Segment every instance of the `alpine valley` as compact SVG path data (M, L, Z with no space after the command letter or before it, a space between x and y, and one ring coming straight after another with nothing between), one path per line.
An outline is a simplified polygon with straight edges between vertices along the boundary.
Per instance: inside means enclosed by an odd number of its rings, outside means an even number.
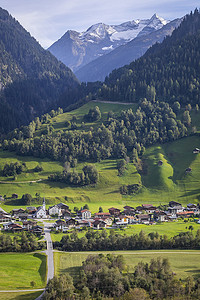
M46 51L5 9L0 9L0 273L0 299L5 300L55 300L109 299L130 300L200 300L200 187L200 109L200 11L196 9L182 18L168 21L154 15L150 19L132 21L117 25L95 24L85 32L69 31ZM76 77L73 72L77 74L82 83Z

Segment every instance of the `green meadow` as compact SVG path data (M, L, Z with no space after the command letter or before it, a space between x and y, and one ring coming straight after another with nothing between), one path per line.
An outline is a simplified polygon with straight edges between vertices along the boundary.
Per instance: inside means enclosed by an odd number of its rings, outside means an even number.
M35 283L34 288L41 288L45 287L46 281L46 268L47 270L46 261L46 255L39 253L29 254L31 253L0 253L0 272L1 276L0 285L0 290L21 290L32 289L31 283L32 281Z
M16 206L23 207L20 201L11 199L12 193L17 193L20 199L23 194L28 193L34 197L36 193L40 193L41 197L45 197L48 205L60 202L64 202L68 204L73 211L74 206L80 207L87 203L91 211L96 212L101 205L106 212L110 206L116 206L121 209L126 205L136 206L146 202L154 205L165 204L172 200L180 202L184 205L190 202L199 203L200 197L200 171L199 167L200 159L200 154L193 154L192 150L197 147L200 147L200 137L198 134L165 144L155 145L147 148L143 158L143 172L139 173L133 163L129 163L128 167L123 176L118 177L117 165L117 161L112 159L107 160L95 163L100 175L98 184L94 186L77 187L69 186L63 183L49 182L47 179L50 174L62 171L63 165L61 162L53 161L28 156L26 157L16 155L14 152L0 151L0 194L7 196L7 201L0 204L6 211L10 211ZM71 120L74 115L77 119L77 130L84 128L86 130L94 126L98 127L107 117L107 113L112 110L114 113L119 114L121 110L131 108L136 111L137 104L119 104L96 102L92 101L75 110L59 115L49 120L55 130L67 130L65 122ZM5 163L16 162L26 163L27 170L15 178L9 177L3 177L1 173ZM82 124L84 115L88 113L89 109L98 105L102 113L102 119L94 123L88 123ZM120 186L138 183L143 186L138 193L134 195L120 195ZM199 131L199 115L192 111L193 124ZM38 173L33 170L38 164L44 169ZM83 168L84 163L78 163L76 170L79 171ZM41 134L46 125L42 125L42 128L36 132L36 136ZM185 169L189 167L192 168L191 174L186 174ZM158 165L158 160L162 160L162 166Z
M72 253L54 252L54 261L56 276L67 272L76 279L76 277L81 266L83 261L87 258L88 255L96 255L101 253L105 255L109 253L116 255L123 255L128 266L130 272L134 272L134 267L141 261L146 262L150 262L151 259L159 257L164 258L168 258L171 266L172 271L176 273L177 277L184 279L190 276L200 277L200 251L196 251L194 250L190 251L186 250L181 251L177 250L161 250L153 251L148 250L144 251L126 251L98 252L100 251L92 252L76 252Z

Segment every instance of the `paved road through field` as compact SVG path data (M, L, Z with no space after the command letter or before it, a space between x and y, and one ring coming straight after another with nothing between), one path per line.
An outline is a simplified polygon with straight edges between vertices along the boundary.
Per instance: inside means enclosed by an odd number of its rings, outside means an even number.
M51 239L50 228L53 225L50 223L48 223L43 220L44 227L45 239L47 243L47 250L45 252L47 256L47 269L48 267L47 276L47 282L54 277L54 267L53 250L53 244ZM44 293L44 292L36 299L34 300L41 300Z

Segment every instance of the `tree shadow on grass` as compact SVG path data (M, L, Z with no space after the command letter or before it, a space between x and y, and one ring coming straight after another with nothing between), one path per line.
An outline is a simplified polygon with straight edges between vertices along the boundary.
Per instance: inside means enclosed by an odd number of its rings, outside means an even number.
M198 193L198 197L200 193L200 189L195 189L197 190L193 190L189 192L185 192L183 195L179 196L180 198L190 196L197 195Z
M200 269L196 269L198 270L188 270L185 272L189 273L193 273L191 275L196 279L200 278Z
M40 292L35 292L24 294L25 295L18 293L21 295L17 295L15 294L16 295L12 298L10 299L12 300L30 300L35 299L41 295L42 293L42 291L38 291Z
M47 264L47 260L45 255L39 253L35 253L33 256L41 260L41 262L40 267L38 271L40 275L42 282L45 283L46 281Z
M61 272L63 274L67 273L66 272L70 274L70 276L72 276L74 280L74 282L76 282L78 278L79 273L81 268L81 266L74 266L76 267L71 267L63 269Z
M110 192L104 193L107 194L118 194L119 192L119 190L115 190Z

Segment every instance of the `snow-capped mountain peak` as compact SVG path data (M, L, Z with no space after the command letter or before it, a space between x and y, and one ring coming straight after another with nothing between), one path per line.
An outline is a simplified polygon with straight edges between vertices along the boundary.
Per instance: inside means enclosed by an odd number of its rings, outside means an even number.
M110 52L119 46L123 45L141 35L145 35L162 28L162 27L168 23L168 21L160 17L156 13L149 19L141 19L133 20L122 23L118 25L109 25L102 23L98 23L91 26L85 31L81 32L77 32L72 30L68 31L56 42L52 45L49 49L55 56L75 71L82 66L99 57Z

